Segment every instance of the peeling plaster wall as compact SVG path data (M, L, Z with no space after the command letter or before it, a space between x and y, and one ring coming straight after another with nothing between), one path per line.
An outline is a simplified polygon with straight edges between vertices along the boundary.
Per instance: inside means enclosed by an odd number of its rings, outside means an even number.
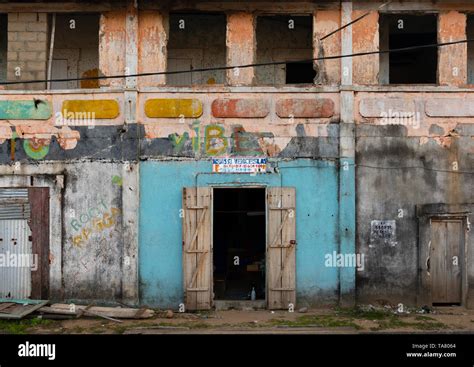
M323 10L315 12L313 20L313 57L315 58L339 55L341 48L341 33L338 32L322 41L320 39L339 28L341 23L341 16L338 10ZM319 72L316 80L316 84L329 85L338 85L341 81L341 61L337 59L329 60L316 61L316 68Z
M440 85L465 85L467 81L467 44L463 43L446 47L439 48L438 55L438 81ZM440 12L438 20L438 42L443 43L466 39L466 14L454 11L448 12Z
M226 65L230 66L252 64L256 62L256 34L255 30L256 24L256 19L253 14L242 12L234 12L228 14L227 18L226 41L227 50L226 57ZM235 70L227 70L227 84L232 85L253 85L255 74L255 68L246 68Z
M162 70L166 70L167 62L168 24L167 18L161 13L154 11L140 11L138 22L138 38L141 42L138 42L138 73L143 73L154 72ZM166 80L166 75L157 75L138 78L138 83L139 87L148 87L164 85Z
M352 27L353 53L359 53L379 50L379 13L376 11L371 11L370 14L360 21L354 24ZM373 55L362 56L353 58L353 84L358 85L373 85L378 84L379 70L379 57L378 53ZM359 17L367 11L354 10L352 14L352 18L355 19Z
M127 12L124 10L116 10L101 14L99 36L99 72L105 75L123 75L125 71L126 33L126 20ZM124 85L124 79L104 79L100 80L100 86L120 87Z

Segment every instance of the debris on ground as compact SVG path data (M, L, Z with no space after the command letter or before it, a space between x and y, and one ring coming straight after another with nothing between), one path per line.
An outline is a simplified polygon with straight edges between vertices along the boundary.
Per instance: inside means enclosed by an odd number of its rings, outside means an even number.
M21 319L26 316L41 308L50 302L46 300L44 300L19 299L0 298L0 319Z
M105 318L112 321L116 321L116 319L144 319L154 317L154 310L143 308L138 309L134 308L110 307L101 307L89 305L84 305L54 304L49 307L41 307L38 311L44 315L49 314L81 317L85 315L100 317Z

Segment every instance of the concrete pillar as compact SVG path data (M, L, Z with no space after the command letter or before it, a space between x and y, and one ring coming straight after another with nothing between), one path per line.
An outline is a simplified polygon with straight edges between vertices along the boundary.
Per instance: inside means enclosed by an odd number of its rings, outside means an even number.
M341 34L340 31L321 41L321 38L340 27L340 14L339 10L321 10L315 12L313 18L313 58L338 55L341 49ZM316 84L329 85L339 85L341 82L341 62L337 59L329 60L315 61L315 67L318 72L315 82Z
M456 86L465 85L467 82L467 43L461 43L461 44L439 47L438 52L438 68L439 84L444 85ZM438 19L438 42L443 43L466 39L466 25L467 19L466 14L460 13L456 11L440 12Z
M371 51L375 51L379 50L379 15L378 11L371 11L369 15L352 25L353 53L357 53ZM377 85L379 77L379 54L371 54L373 55L361 56L357 56L353 58L353 83L356 85ZM355 19L365 13L365 11L360 10L356 11L353 11L351 19Z
M99 65L100 75L104 75L108 76L115 75L123 75L126 71L126 23L127 9L121 9L102 13L100 20L99 41ZM108 87L123 88L125 81L122 77L115 79L101 79L100 82L101 87Z
M256 20L254 15L246 12L230 13L227 18L227 32L226 36L227 56L227 66L251 64L255 63L256 59ZM230 85L252 85L255 75L254 68L250 68L233 69L227 70L227 83Z
M124 303L131 305L138 305L139 301L138 255L138 227L139 205L139 163L126 162L123 166L122 197L122 206L123 234L124 244L122 262L122 296Z
M135 3L130 3L127 9L127 13L125 25L126 31L126 35L125 74L131 74L129 75L137 74L138 70L138 46L137 42L138 30L138 12ZM127 89L136 89L137 85L137 77L127 77L125 80L125 85Z
M339 162L340 160L339 176L339 253L344 254L356 254L355 239L355 229L356 225L355 218L356 209L355 204L355 137L354 114L354 93L348 89L341 92L341 110L340 133ZM349 307L355 305L355 277L356 269L352 267L339 267L340 300L340 305ZM342 74L342 87L352 85L352 68L353 62L352 58L340 58ZM350 54L353 52L352 43L352 25L342 30L342 41L341 54ZM341 24L346 24L351 21L352 11L352 2L343 2L341 12Z
M156 11L139 11L138 36L138 69L139 73L143 73L161 71L167 71L167 48L169 29L168 17ZM166 84L166 79L165 75L156 75L154 76L140 77L138 81L139 87L152 87Z
M7 81L38 80L42 80L46 79L47 64L48 56L48 22L46 13L8 13L8 40L7 63ZM46 88L46 83L35 83L33 84L16 84L7 87L10 89L42 90Z

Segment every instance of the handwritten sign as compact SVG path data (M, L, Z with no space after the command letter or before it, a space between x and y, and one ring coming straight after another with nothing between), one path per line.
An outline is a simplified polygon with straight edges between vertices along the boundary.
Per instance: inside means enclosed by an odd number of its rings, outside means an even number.
M370 244L379 243L387 244L391 246L397 245L396 236L396 224L395 220L373 220L371 223Z

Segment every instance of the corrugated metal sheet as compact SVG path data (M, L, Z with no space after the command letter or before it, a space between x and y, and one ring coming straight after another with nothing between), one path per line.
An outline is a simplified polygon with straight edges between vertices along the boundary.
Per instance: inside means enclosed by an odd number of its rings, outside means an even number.
M0 188L0 200L2 199L17 198L23 198L27 200L28 198L28 189L24 188Z
M30 215L30 206L28 200L28 189L20 188L0 188L0 219L29 219Z
M18 298L22 299L30 297L31 293L31 276L33 256L32 251L32 244L29 240L31 232L26 219L14 219L12 220L0 220L0 298Z

